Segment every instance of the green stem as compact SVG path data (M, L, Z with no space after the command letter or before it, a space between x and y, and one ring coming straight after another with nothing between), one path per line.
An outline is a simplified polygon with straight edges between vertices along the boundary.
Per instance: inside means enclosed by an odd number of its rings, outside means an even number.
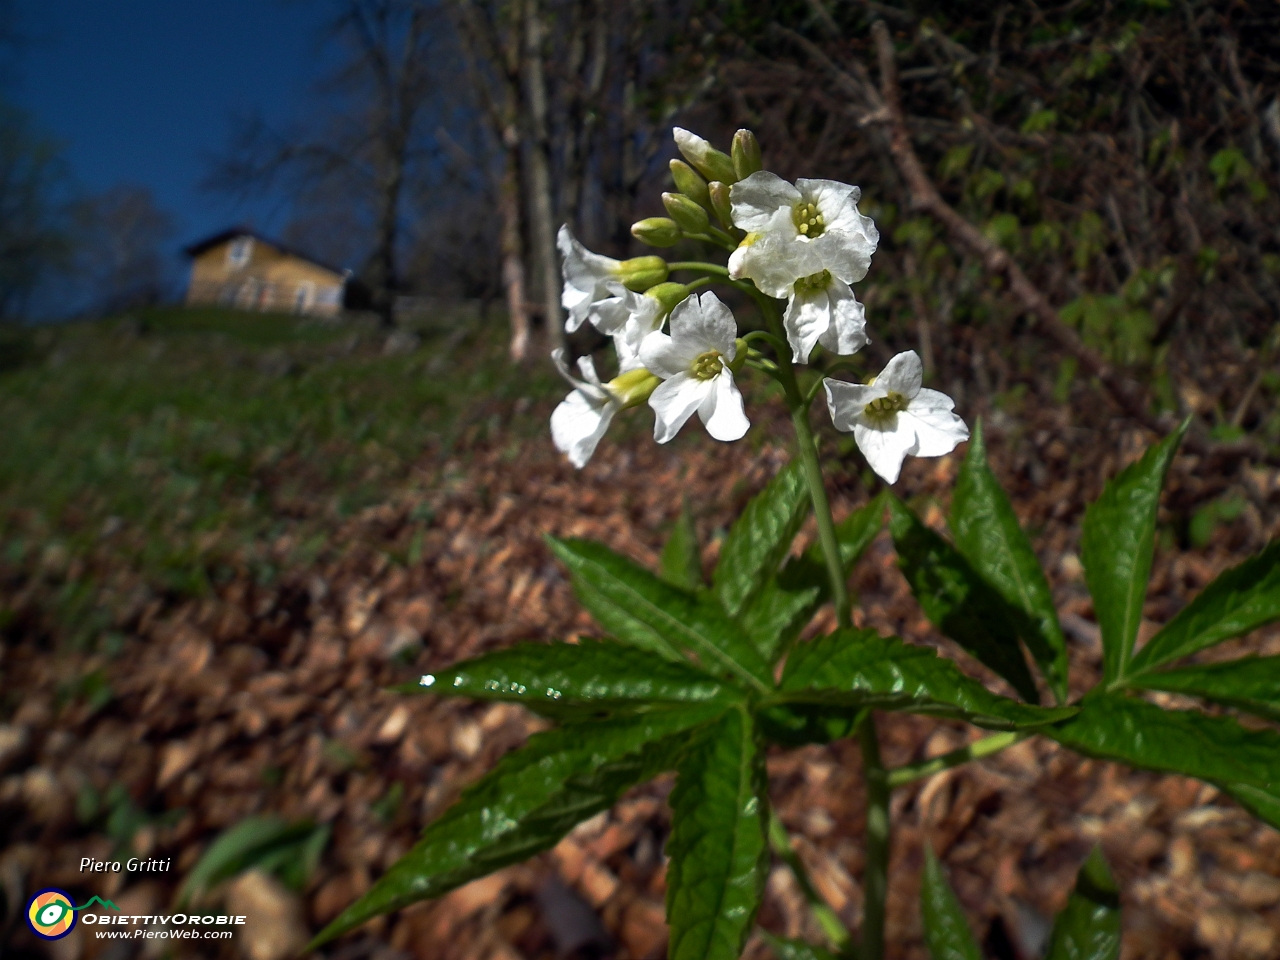
M884 951L885 913L890 842L889 791L886 772L880 757L877 732L873 715L868 711L857 726L867 790L867 805L865 839L864 906L861 960L882 960ZM779 379L785 392L797 438L798 450L809 488L821 547L828 570L838 626L845 629L851 627L851 611L845 571L812 431L809 422L809 407L800 391L789 350L778 354ZM750 291L759 305L770 331L782 341L786 339L776 304L751 285Z
M668 263L668 272L682 270L703 272L728 278L729 274L727 267L700 261L678 261Z
M769 842L775 854L788 865L809 905L815 919L835 949L842 954L850 954L852 946L852 938L834 910L815 888L802 861L792 845L790 837L775 810L771 808L769 814Z
M862 960L881 960L884 954L885 910L887 899L887 879L890 851L889 783L879 752L878 736L873 716L869 711L858 729L867 789L867 804L865 838L864 904L862 934Z
M964 747L928 760L895 768L888 771L887 781L890 788L898 787L1006 749L1031 734L1019 731L1010 731L989 736Z

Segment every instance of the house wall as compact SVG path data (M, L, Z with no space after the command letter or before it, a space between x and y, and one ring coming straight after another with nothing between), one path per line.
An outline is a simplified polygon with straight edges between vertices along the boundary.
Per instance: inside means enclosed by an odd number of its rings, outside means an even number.
M341 275L254 238L246 258L238 261L233 255L233 248L240 238L235 238L204 251L193 258L186 302L190 305L221 304L248 310L303 313L308 315L331 316L341 311L344 279Z

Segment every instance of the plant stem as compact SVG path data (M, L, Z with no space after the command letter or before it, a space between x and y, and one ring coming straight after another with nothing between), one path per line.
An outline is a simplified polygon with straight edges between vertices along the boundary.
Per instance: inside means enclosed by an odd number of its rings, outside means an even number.
M724 266L698 261L678 261L668 263L668 272L680 270L697 271L725 277L729 276L728 269Z
M866 862L864 873L864 903L862 933L862 960L881 960L884 952L885 916L890 848L889 783L879 752L878 736L873 716L869 711L858 728L867 792L867 804L864 846Z
M1009 731L987 737L961 748L928 760L895 768L887 772L887 783L890 788L898 787L966 763L998 752L1026 738L1030 734L1019 731Z
M865 836L866 866L863 879L864 891L861 960L882 960L884 949L885 913L890 842L889 789L886 773L880 757L877 731L873 715L869 710L857 726L867 788L867 806ZM809 405L800 392L791 358L786 350L778 352L779 379L784 389L796 433L799 453L809 487L821 547L828 570L838 626L843 629L851 627L851 610L844 566L809 419ZM776 304L751 287L770 330L782 341L786 339Z
M788 865L809 905L815 919L837 951L846 955L851 952L852 938L836 913L815 888L802 861L792 845L790 837L775 810L770 807L769 818L769 842L775 854Z

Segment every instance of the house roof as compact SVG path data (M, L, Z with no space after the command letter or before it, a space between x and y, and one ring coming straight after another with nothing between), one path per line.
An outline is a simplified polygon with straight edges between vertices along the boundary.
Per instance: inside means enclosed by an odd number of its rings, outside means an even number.
M343 277L349 276L351 271L329 264L247 227L232 227L215 234L184 248L184 253L191 257L196 257L208 250L238 237L247 236L270 245L284 253L307 261Z

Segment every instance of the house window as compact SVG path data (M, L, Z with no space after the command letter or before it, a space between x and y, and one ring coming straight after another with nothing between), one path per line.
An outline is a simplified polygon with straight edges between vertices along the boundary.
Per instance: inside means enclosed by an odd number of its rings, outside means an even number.
M241 269L249 262L252 254L254 241L252 237L242 236L234 239L229 246L227 257L228 266L232 269Z

